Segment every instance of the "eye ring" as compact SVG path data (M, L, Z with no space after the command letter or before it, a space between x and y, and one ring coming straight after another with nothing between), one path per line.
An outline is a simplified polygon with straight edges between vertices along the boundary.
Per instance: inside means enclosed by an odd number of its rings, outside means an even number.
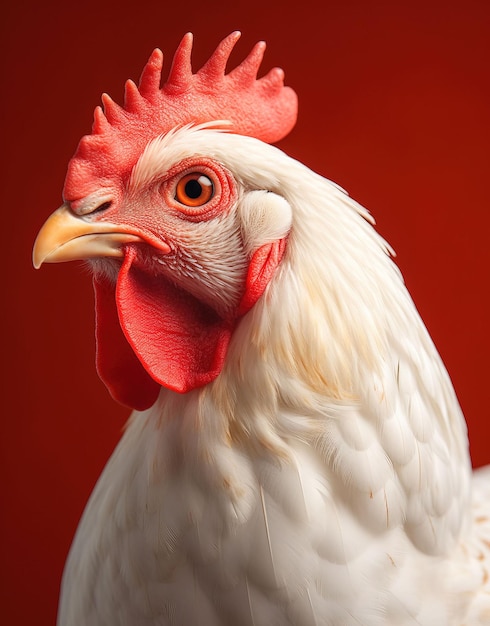
M204 173L196 171L184 175L177 183L175 190L175 199L181 204L190 208L196 208L201 207L209 202L213 198L215 191L213 181Z
M164 179L158 183L158 192L162 196L167 207L173 210L175 215L181 219L198 222L207 221L230 210L236 197L236 186L233 176L222 164L213 159L198 156L185 159L175 164L167 173Z

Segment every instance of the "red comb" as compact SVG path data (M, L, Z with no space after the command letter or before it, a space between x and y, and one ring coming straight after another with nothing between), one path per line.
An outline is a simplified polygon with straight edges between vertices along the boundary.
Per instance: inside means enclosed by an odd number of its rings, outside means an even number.
M264 77L256 79L265 49L264 41L256 44L246 59L229 73L225 74L226 64L241 33L235 31L221 42L213 54L200 70L193 75L191 65L192 37L190 33L184 36L175 54L167 82L160 88L163 56L158 48L152 53L142 73L139 86L129 80L126 84L123 108L106 95L102 97L104 108L96 107L92 134L82 138L75 154L69 164L64 191L65 201L75 201L98 189L113 188L116 178L122 181L129 172L149 140L176 127L191 123L201 123L219 120L230 120L230 132L256 137L268 143L277 141L286 135L295 124L297 112L297 99L293 90L283 84L284 73L280 68L274 68Z

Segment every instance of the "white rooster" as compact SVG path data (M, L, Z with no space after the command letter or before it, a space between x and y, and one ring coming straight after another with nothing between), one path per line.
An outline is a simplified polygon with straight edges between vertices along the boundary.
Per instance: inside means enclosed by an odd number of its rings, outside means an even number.
M34 246L34 264L89 258L96 292L98 372L115 398L135 409L126 431L93 492L78 529L63 576L59 626L410 626L481 626L490 623L490 471L471 472L465 424L448 375L390 257L390 249L372 227L370 215L336 186L269 144L285 135L296 121L296 97L277 68L256 80L265 44L259 43L243 63L225 76L225 65L240 33L227 36L201 70L193 75L190 63L192 37L187 34L178 49L167 82L161 87L162 54L155 50L144 70L139 87L128 81L123 108L104 95L104 112L97 107L92 135L83 138L68 168L63 205L45 223Z

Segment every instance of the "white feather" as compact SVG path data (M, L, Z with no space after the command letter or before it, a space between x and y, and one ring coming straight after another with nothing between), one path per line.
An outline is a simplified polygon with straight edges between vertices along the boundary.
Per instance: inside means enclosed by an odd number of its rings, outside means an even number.
M134 414L125 434L96 487L80 524L65 572L59 626L135 625L366 626L453 626L489 624L490 480L488 472L477 475L473 505L465 423L447 374L390 257L390 247L374 232L369 214L337 187L275 149L256 140L203 128L183 128L157 140L147 151L131 184L140 185L152 180L156 171L147 164L151 150L167 165L194 154L216 159L232 172L241 191L236 211L243 244L247 250L289 232L286 255L266 293L236 328L222 374L211 385L183 396L164 390L150 411Z

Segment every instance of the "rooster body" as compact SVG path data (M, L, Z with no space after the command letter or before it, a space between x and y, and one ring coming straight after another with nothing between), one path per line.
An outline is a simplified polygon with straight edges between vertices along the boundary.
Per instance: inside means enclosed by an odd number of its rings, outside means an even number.
M100 307L115 290L124 335L153 381L166 377L148 407L139 405L94 491L79 526L65 570L59 616L59 626L135 625L366 626L482 626L490 623L490 470L472 474L464 419L445 369L390 256L390 248L372 227L370 215L337 186L258 138L235 133L216 121L182 126L152 138L140 151L127 178L122 199L108 201L98 190L67 202L83 227L108 232L120 218L125 242L111 240L110 252L90 251ZM176 368L162 373L151 346L160 345L159 333L134 320L141 313L154 320L155 306L147 302L161 279L167 293L177 294L177 313L196 300L217 337L212 368L224 353L218 375ZM184 217L172 210L183 174L202 172L220 188L220 204L184 210ZM191 331L165 326L166 337L191 332L202 338L201 321L193 321ZM107 316L100 320L99 334L118 318ZM106 362L99 358L98 367L110 379ZM128 316L135 289L140 299ZM50 241L54 262L61 248ZM158 248L147 243L162 234ZM201 382L181 388L190 377ZM62 260L79 257L70 249ZM155 212L162 226L150 225Z

